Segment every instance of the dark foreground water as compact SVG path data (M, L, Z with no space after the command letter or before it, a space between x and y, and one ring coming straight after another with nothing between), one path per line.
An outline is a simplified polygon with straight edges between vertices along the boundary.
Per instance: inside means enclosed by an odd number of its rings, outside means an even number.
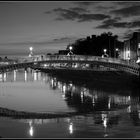
M9 117L0 116L0 137L5 138L140 138L140 91L138 88L124 85L119 86L111 83L104 83L88 81L74 80L62 77L58 75L52 75L45 73L37 72L33 70L27 70L29 71L21 70L15 70L17 71L8 72L0 75L0 109L6 108L10 110L33 112L42 113L54 113L59 114L71 112L77 112L77 115L73 115L72 117L55 118L49 119L46 118L44 119L39 118L33 119L32 118L26 119L23 118L17 119ZM83 113L83 115L79 114Z

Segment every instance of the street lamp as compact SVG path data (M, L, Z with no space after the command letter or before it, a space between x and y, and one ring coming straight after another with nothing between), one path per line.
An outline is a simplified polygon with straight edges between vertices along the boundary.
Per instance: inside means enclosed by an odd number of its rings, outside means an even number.
M107 49L103 49L104 53L102 56L103 57L108 57L108 54L106 53L107 51Z
M67 55L69 56L73 54L72 49L74 48L71 46L69 46L69 53Z
M117 58L117 56L119 49L117 47L115 50L115 58Z
M31 52L33 49L33 47L32 47L29 48Z
M29 47L30 52L29 57L32 57L33 55L33 47Z
M102 50L104 51L104 55L105 53L106 55L107 49Z
M72 46L69 47L70 51L72 50Z

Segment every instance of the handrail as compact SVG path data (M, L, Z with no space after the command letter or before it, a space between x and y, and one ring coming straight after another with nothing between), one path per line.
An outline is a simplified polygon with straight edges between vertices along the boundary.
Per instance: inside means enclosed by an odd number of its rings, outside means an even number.
M37 60L33 58L23 59L19 59L23 61L18 61L20 62L16 64L20 64L27 63L46 61L52 61L56 60L61 61L59 60L74 61L92 61L105 62L117 64L120 64L132 67L139 68L140 66L136 63L129 61L115 58L105 57L104 58L100 56L96 56L80 55L73 55L69 56L65 55L49 55L45 56L42 60Z
M120 59L115 58L105 57L104 58L100 56L93 56L79 55L73 55L69 56L63 55L51 55L49 56L45 56L47 57L43 59L46 60L68 60L75 61L73 60L84 61L94 61L107 62L121 64L130 66L139 67L139 65L137 63L126 60Z

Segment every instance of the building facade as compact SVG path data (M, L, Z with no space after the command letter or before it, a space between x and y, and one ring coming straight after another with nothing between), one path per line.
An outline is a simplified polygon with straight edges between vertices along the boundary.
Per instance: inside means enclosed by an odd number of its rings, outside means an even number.
M125 40L124 43L123 52L122 50L123 55L122 53L123 59L128 60L129 60L131 55L130 54L130 40Z
M136 62L140 57L140 32L134 32L132 37L129 39L124 41L124 45L121 57L122 59L135 61Z

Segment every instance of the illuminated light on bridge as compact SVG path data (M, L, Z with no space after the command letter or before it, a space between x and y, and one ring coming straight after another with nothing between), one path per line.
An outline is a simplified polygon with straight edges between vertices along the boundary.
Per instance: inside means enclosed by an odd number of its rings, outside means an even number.
M33 55L33 47L29 47L30 52L29 57L32 57Z
M104 55L103 53L102 58L107 57L108 57L107 50L108 49L103 49Z
M72 46L69 47L70 51L74 48Z
M44 64L44 67L47 67L47 64Z
M71 46L69 46L69 53L66 55L69 56L73 54L72 50L74 48Z
M118 47L117 49L116 47L115 51L119 51Z
M78 64L75 64L74 67L77 68L78 66Z
M115 48L115 50L114 54L115 52L114 57L117 58L119 54L119 49L117 48Z
M106 55L107 50L108 49L105 49L103 50Z

